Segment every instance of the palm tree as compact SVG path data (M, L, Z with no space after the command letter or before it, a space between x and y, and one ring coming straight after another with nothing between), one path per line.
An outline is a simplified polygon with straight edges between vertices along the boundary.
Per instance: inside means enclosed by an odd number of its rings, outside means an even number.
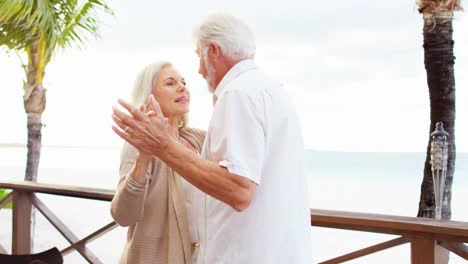
M427 81L429 89L430 101L430 118L429 141L424 169L424 175L421 187L421 194L419 206L418 217L425 217L434 218L435 214L434 193L430 162L430 134L435 127L436 122L443 122L445 130L449 133L448 165L445 188L443 194L442 219L451 219L451 193L456 155L455 136L455 91L454 64L455 58L453 54L453 48L454 42L452 36L453 29L452 24L454 11L461 10L460 0L418 0L419 12L423 15L424 25L423 29L424 43L424 61L427 74Z
M98 12L112 14L110 8L101 0L1 0L0 5L0 46L5 46L7 50L14 51L18 54L26 52L28 59L27 65L22 65L25 69L26 79L24 83L24 94L23 98L25 111L27 115L28 148L25 180L36 181L41 149L42 125L42 115L46 106L46 89L42 86L46 67L57 50L75 44L79 46L84 43L83 35L88 34L96 36L99 22L97 18Z

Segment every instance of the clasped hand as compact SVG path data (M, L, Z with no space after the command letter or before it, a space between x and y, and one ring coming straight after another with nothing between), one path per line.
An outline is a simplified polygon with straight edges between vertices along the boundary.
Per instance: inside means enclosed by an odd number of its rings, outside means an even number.
M113 131L119 136L137 149L138 149L140 153L149 156L156 155L156 156L167 148L172 139L169 133L169 125L167 120L163 114L159 104L152 94L149 97L149 102L151 109L148 113L144 106L139 108L135 107L121 99L117 101L128 113L123 112L114 105L112 109L113 111L112 118L116 125L112 126Z

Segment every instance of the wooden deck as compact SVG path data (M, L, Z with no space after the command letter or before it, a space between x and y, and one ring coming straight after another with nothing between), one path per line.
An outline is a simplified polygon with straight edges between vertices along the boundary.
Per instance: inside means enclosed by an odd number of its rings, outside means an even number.
M440 221L431 219L351 212L311 209L311 226L318 227L340 229L387 234L398 235L399 237L321 262L323 264L341 263L406 243L411 243L411 264L438 264L447 263L447 251L452 252L468 261L468 247L463 243L468 243L468 222ZM13 200L13 223L12 254L24 254L31 253L31 227L30 210L34 205L47 219L69 242L70 246L61 250L62 254L66 255L74 250L78 251L85 260L90 263L101 263L98 257L93 254L85 245L116 227L113 221L80 240L35 194L40 193L103 201L111 201L114 194L114 190L29 182L20 181L16 182L8 181L0 181L0 188L9 189L13 192L0 202L0 208L4 207L9 201ZM5 248L0 245L0 252L6 252Z

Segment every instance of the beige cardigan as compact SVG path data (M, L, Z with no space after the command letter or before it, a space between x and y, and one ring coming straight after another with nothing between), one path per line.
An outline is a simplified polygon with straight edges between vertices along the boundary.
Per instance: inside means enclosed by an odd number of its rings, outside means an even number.
M135 164L138 151L126 142L121 153L120 178L117 190L111 204L111 214L113 218L119 225L128 227L127 241L120 262L122 264L141 264L145 263L158 264L184 264L191 263L192 253L192 244L189 234L185 197L181 185L180 176L164 163L154 157L147 168L146 183L142 184L132 180L128 174ZM183 128L179 130L180 136L186 139L194 145L200 153L206 133L197 129L189 128Z

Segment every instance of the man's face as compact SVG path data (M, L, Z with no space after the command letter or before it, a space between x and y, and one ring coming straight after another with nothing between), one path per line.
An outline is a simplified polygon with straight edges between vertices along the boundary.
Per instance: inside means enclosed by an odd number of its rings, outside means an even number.
M204 47L206 48L198 48L196 52L198 54L199 58L199 72L207 82L208 88L211 93L213 93L216 87L215 88L215 83L216 71L214 67L211 64L209 60L208 51L208 47Z
M207 76L207 71L203 54L202 48L197 48L196 52L199 58L199 70L198 70L200 75L202 75L205 80Z

